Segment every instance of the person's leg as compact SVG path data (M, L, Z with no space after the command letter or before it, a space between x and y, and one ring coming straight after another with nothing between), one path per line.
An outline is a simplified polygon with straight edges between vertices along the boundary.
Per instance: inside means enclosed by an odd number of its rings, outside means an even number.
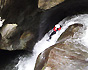
M49 37L50 40L51 38L51 36L57 33L55 32L57 31L53 31Z

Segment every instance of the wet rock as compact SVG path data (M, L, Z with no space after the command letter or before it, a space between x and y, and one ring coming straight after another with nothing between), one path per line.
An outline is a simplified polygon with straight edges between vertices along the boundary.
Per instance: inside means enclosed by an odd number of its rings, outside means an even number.
M17 33L16 31L18 30L16 29L17 25L15 24L8 24L4 26L1 31L2 38L0 46L0 49L12 50L21 49L25 49L26 47L27 42L33 38L33 34L31 32L27 31L26 31L21 35L19 36L18 34L19 38L16 36L14 38L11 36L14 36L14 32L17 36L18 31Z
M4 49L8 48L8 50L12 50L12 42L10 42L9 38L12 36L16 29L17 25L15 24L8 24L4 26L3 26L1 30L2 39L1 42L0 49Z
M27 31L23 33L20 38L20 42L19 47L20 45L23 49L26 48L27 44L27 42L33 38L34 37L32 33L28 31Z
M0 0L0 8L2 9L6 4L10 3L10 0Z
M17 17L22 15L24 13L24 11L26 11L26 14L29 13L33 12L33 10L37 9L37 5L38 5L38 0L19 0L19 1L18 0L1 0L3 6L3 8L1 9L1 14L3 19L4 18L4 19L9 19L9 18L12 18L13 19L14 18L14 20L13 21L16 22L16 20L18 20ZM14 14L13 13L14 13ZM13 16L12 16L13 15ZM11 22L11 21L10 22Z
M39 25L40 16L42 12L39 8L38 10L38 0L0 0L1 4L0 6L1 8L1 14L0 14L2 19L6 19L5 20L3 24L2 28L0 28L2 36L1 44L2 43L0 46L1 49L13 50L22 49L27 49L28 51L28 48L33 48L33 47L35 43L38 39L38 35ZM6 24L16 24L18 25L14 28L10 30L12 31L5 31L6 29L10 29L10 27L9 27L5 29L2 29L8 25Z
M50 9L52 7L53 7L60 3L64 1L65 0L39 0L38 7L41 9L45 9L43 10Z
M17 25L18 24L8 24L6 25L2 28L1 33L3 38L9 38L13 33L16 29Z
M88 48L84 46L79 43L73 42L75 39L80 37L80 32L81 34L80 30L82 29L82 25L77 24L73 24L75 25L71 25L61 36L59 40L58 38L58 42L60 42L51 47L47 49L39 55L39 56L37 60L36 67L35 65L35 70L39 70L37 69L44 70L79 70L77 69L82 70L86 70L88 69L87 65L88 67L88 59L87 61L88 57L88 53L87 55ZM77 34L76 37L73 35ZM68 37L70 38L65 38ZM68 40L71 39L70 41Z
M81 24L75 24L70 26L68 27L70 28L66 29L66 31L62 33L62 34L58 40L60 42L64 42L64 40L68 39L68 38L73 36L75 32L77 32L80 28L80 27L84 26Z
M55 45L55 46L50 52L48 57L48 61L45 63L43 68L41 69L46 69L46 67L52 68L50 69L53 70L74 70L75 68L75 70L79 69L86 70L88 63L85 59L87 59L88 55L87 54L87 53L82 51L82 50L74 48L72 47L74 46L70 46L66 44L59 44ZM87 55L87 56L83 56L86 55Z
M45 63L46 63L48 59L48 55L49 55L51 49L55 47L52 47L47 49L39 55L38 58L36 62L35 70L41 70L43 68L44 64Z

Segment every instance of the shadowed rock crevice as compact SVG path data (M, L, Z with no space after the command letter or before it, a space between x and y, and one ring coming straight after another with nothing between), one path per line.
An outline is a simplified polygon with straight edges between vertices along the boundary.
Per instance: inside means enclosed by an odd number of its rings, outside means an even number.
M1 14L2 14L2 18L4 18L4 19L9 19L10 20L11 18L12 22L17 22L18 17L22 15L25 16L27 14L27 15L34 11L33 10L37 9L37 5L38 5L38 0L20 0L18 1L18 0L5 0L6 2L5 6L1 10L2 13ZM1 0L2 1L2 0ZM22 17L21 17L22 18ZM13 18L14 18L14 19ZM12 19L13 19L13 20ZM11 21L10 22L11 22Z
M18 57L22 56L26 58L25 56L31 57L28 55L31 54L32 54L32 50L34 46L38 41L42 39L44 35L58 23L64 19L64 18L68 17L68 18L74 15L86 13L88 13L88 0L65 0L64 2L57 5L47 10L43 10L38 8L38 0L0 0L2 2L0 5L1 9L0 11L0 15L2 19L5 19L5 21L0 29L0 49L7 49L5 50L0 50L0 66L1 64L0 70L5 67L8 66L9 66L10 69L7 70L9 70L11 70L15 64L18 64L17 63L19 59ZM56 44L43 52L43 54L41 53L38 57L37 64L36 62L35 70L41 70L39 69L45 70L43 69L58 70L64 70L65 67L65 70L76 70L78 67L78 69L82 69L87 66L88 66L88 53L85 52L80 49L75 48L74 46L83 47L85 46L78 44L76 45L70 42L66 41L69 38L67 37L71 38L75 35L73 34L79 30L79 28L82 28L82 25L76 24L71 26L61 35L61 36L58 40L59 43ZM2 33L3 31L2 29L8 25L6 24L17 24L16 28L12 31L11 31L5 36L4 37ZM12 68L10 68L10 65L12 65ZM11 50L12 51L7 51L7 50ZM16 58L16 62L15 63L15 58ZM87 49L86 47L84 50ZM43 58L39 57L42 56ZM10 26L9 28L11 28ZM6 32L8 32L7 30ZM75 65L75 69L74 67ZM87 70L88 68L87 69L84 70ZM64 25L64 22L63 23ZM67 66L67 69L66 68Z
M4 19L5 19L5 20L1 29L4 27L6 27L6 24L17 24L16 30L12 33L11 31L7 36L10 36L5 39L9 42L7 43L6 44L3 40L1 46L3 47L12 47L13 50L20 49L25 49L29 50L27 49L31 47L32 49L33 47L34 46L38 39L39 28L40 20L40 16L42 12L39 8L38 10L38 0L18 0L20 1L16 0L5 0L3 1L1 0L2 3L0 4L3 5L3 8L1 8L1 18ZM31 37L29 40L25 41L24 45L24 47L22 43L23 39L21 39L21 36L26 32L30 32L26 34L30 35L28 36ZM11 49L6 49L9 50ZM2 34L2 31L1 32ZM33 36L30 36L31 35ZM26 40L26 37L25 38ZM32 44L29 44L30 43Z

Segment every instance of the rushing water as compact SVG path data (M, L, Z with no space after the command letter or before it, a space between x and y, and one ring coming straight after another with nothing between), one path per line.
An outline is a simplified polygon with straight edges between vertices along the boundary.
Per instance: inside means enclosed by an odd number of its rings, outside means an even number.
M41 41L38 41L35 45L33 50L33 54L26 57L20 57L20 62L19 60L18 64L14 67L18 69L16 70L34 70L35 65L37 57L37 56L47 48L55 44L57 40L60 36L68 27L69 26L73 24L77 24L75 23L79 24L83 24L83 29L81 30L79 30L83 33L79 36L82 36L78 38L77 35L78 34L73 35L77 37L77 39L73 40L77 43L78 42L87 47L88 49L88 43L87 45L88 40L87 42L88 38L88 14L82 14L84 15L73 16L71 19L67 20L66 19L66 18L60 22L58 24L62 25L62 29L59 31L54 35L53 35L51 40L47 41L47 38L48 40L50 33L53 31L51 30L43 37ZM66 41L69 41L71 42L74 43L71 38Z

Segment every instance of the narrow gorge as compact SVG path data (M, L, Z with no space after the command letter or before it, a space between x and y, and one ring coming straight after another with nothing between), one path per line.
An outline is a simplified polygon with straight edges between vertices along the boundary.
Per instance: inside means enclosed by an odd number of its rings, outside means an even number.
M88 44L87 46L88 40L88 1L86 0L43 0L0 0L0 70L88 70ZM61 30L57 30L60 29L55 26L59 26ZM54 29L55 31L54 27L58 28L56 30L55 32Z

